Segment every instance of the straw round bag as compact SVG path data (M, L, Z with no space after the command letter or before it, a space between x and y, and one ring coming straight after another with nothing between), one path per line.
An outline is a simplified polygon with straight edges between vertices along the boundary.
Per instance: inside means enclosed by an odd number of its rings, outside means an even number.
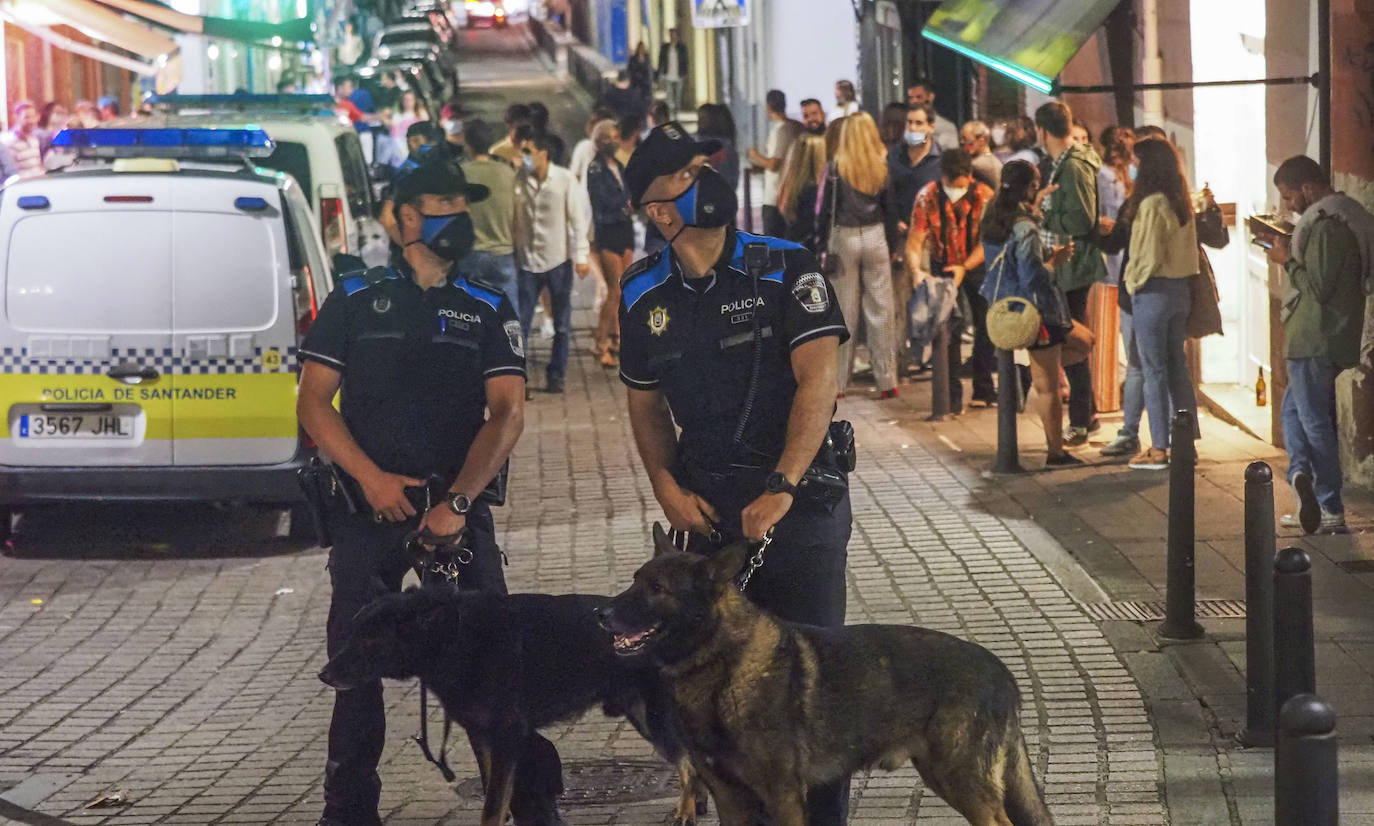
M991 342L999 349L1010 351L1027 348L1036 342L1041 329L1041 314L1032 302L1019 296L1009 296L997 300L989 306L986 318L986 329ZM1000 286L1002 274L1006 267L1006 251L1010 244L1009 239L993 262L992 268L997 270L997 285L994 289L994 295Z

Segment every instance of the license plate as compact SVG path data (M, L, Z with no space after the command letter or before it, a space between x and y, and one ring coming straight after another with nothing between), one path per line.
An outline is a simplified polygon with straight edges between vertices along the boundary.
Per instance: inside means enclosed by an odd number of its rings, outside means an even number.
M90 413L92 414L25 414L19 417L18 435L22 439L134 439L135 416Z

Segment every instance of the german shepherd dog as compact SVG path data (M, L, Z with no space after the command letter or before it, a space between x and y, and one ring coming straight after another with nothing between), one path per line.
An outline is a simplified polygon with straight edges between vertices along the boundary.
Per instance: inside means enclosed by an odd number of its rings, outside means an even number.
M868 625L822 628L779 621L751 604L734 585L751 549L740 542L709 556L677 552L659 525L654 526L655 556L635 573L633 584L600 612L602 625L611 632L617 654L646 656L659 668L671 691L675 725L691 760L711 791L723 826L748 826L762 812L777 826L805 826L807 789L875 765L891 771L910 760L927 786L976 826L1048 826L1053 822L1034 778L1019 721L1019 692L1013 675L995 655L979 646L936 631L910 626Z
M431 586L379 597L357 615L349 641L320 671L320 680L341 691L376 679L423 679L453 721L465 730L476 754L485 792L481 826L503 826L509 811L518 760L526 739L534 730L576 718L599 704L608 716L625 716L664 759L677 764L680 776L687 768L683 748L668 725L668 693L654 669L616 657L608 634L599 626L596 611L610 603L606 596L522 594L504 595ZM705 801L692 795L697 785L688 776L675 816L679 824L693 824Z

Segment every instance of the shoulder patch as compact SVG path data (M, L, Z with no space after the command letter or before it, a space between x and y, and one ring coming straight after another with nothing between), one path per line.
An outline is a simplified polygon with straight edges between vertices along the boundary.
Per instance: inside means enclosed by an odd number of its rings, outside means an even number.
M401 275L392 267L374 267L366 270L355 271L340 275L339 284L349 296L385 281L398 279Z
M662 250L632 264L622 279L622 300L625 307L629 309L650 290L662 284L668 279L672 272L669 259Z
M503 292L484 285L479 285L464 277L459 277L452 282L454 287L485 303L494 310L498 309L504 296Z

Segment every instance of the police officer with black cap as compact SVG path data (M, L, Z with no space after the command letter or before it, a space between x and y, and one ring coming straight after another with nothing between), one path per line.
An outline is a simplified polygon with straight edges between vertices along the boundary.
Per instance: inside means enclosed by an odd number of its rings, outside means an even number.
M484 490L501 471L523 428L525 371L520 326L510 302L498 289L462 275L454 265L474 244L468 204L488 197L487 187L467 184L459 166L442 161L422 165L398 182L395 211L404 251L390 266L344 277L321 307L302 344L298 413L302 426L333 464L337 479L327 518L333 541L329 559L332 599L327 624L327 646L331 657L346 639L353 616L377 595L397 590L412 561L403 546L408 535L420 529L435 537L463 537L471 560L460 566L459 587L506 591L501 556ZM377 770L386 732L381 682L336 693L328 741L323 824L370 826L381 823L377 810L381 786ZM562 787L557 755L550 743L534 734L518 766L512 810L520 824L550 824L558 818L553 799ZM338 410L332 401L341 392Z
M621 378L628 387L629 413L637 445L656 498L688 550L707 554L741 538L758 542L772 535L762 566L752 573L744 593L760 606L787 620L831 627L844 624L846 548L852 525L846 473L852 468L852 431L845 422L833 422L838 348L848 334L832 289L811 253L790 241L740 232L733 226L737 205L734 190L706 161L720 143L691 139L676 122L658 125L632 156L623 173L630 196L669 241L669 247L634 264L623 277L621 309ZM847 818L848 780L812 789L808 797L812 825L835 826Z

